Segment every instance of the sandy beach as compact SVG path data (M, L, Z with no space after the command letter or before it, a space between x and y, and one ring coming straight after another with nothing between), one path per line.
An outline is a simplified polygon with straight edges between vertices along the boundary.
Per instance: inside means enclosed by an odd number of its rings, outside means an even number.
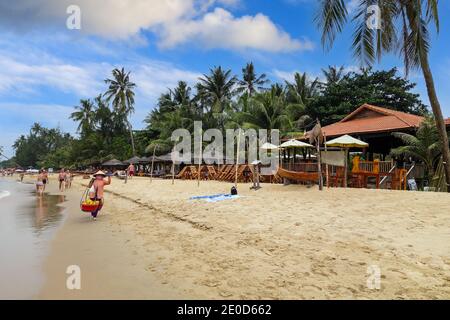
M260 191L251 191L248 184L238 185L241 198L213 203L188 199L193 196L228 193L232 184L217 182L201 182L200 187L193 181L155 180L151 184L148 178L134 178L125 185L122 180L114 179L106 194L106 204L98 220L93 223L86 214L80 212L78 202L86 180L75 179L72 189L67 194L67 217L52 243L51 252L45 266L47 280L38 298L79 299L305 299L450 299L450 241L448 213L450 209L450 198L447 194L355 189L329 189L321 193L315 187L272 185L266 183ZM82 290L66 290L66 268L70 265L79 265L82 273ZM381 285L380 290L367 286L368 268L380 269Z

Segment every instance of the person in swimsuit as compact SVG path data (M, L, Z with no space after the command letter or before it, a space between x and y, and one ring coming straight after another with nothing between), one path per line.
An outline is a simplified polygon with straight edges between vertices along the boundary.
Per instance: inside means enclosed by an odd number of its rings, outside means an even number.
M43 179L43 191L45 191L46 186L49 181L48 178L48 174L46 170L44 169L42 169Z
M44 178L44 174L42 170L40 170L37 178L36 187L36 191L38 196L42 196L42 195L44 191L44 184L43 182Z
M59 190L62 192L64 192L65 184L65 170L63 169L61 169L58 176L59 184Z
M71 187L71 175L70 170L66 170L65 175L65 188L68 189Z
M100 204L97 210L91 212L92 219L95 221L99 212L102 208L104 203L104 187L111 184L111 177L109 174L107 180L105 180L106 175L103 171L99 171L93 175L95 179L89 191L89 196L92 201L100 201Z

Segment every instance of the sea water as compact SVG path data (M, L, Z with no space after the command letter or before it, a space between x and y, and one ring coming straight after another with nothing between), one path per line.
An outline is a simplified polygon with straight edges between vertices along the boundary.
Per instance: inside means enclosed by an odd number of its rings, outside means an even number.
M44 280L43 263L48 252L50 241L63 217L63 208L57 205L65 201L64 196L44 194L41 198L37 196L34 185L21 183L8 178L0 178L0 299L30 299L39 293Z

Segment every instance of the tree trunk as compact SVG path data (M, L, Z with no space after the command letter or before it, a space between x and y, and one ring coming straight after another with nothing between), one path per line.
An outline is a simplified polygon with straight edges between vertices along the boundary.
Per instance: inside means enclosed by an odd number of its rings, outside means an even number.
M447 188L447 192L450 192L450 152L448 135L447 134L445 122L435 88L434 81L429 64L428 57L426 54L422 53L420 55L421 65L427 88L428 95L434 116L436 124L437 129L442 143L442 149L443 163L444 169Z
M136 156L136 153L134 140L132 128L131 123L127 120L129 130L131 139L132 149L133 156Z

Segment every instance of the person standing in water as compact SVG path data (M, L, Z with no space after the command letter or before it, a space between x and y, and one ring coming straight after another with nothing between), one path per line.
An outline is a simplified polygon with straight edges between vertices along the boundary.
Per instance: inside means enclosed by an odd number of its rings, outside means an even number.
M37 178L36 187L36 191L38 196L42 196L42 195L44 191L44 186L45 188L43 181L45 178L43 171L44 170L40 170Z
M62 192L64 192L65 184L65 172L64 168L62 169L61 169L58 176L59 184L59 190Z
M42 169L43 177L43 191L45 191L47 183L49 182L48 174L46 170L44 169Z
M99 171L94 174L94 179L95 179L90 188L89 192L89 196L92 201L98 201L100 202L99 206L96 211L91 212L92 220L96 220L98 214L102 208L104 203L104 187L111 184L111 177L109 174L107 180L105 180L106 175L103 171Z

